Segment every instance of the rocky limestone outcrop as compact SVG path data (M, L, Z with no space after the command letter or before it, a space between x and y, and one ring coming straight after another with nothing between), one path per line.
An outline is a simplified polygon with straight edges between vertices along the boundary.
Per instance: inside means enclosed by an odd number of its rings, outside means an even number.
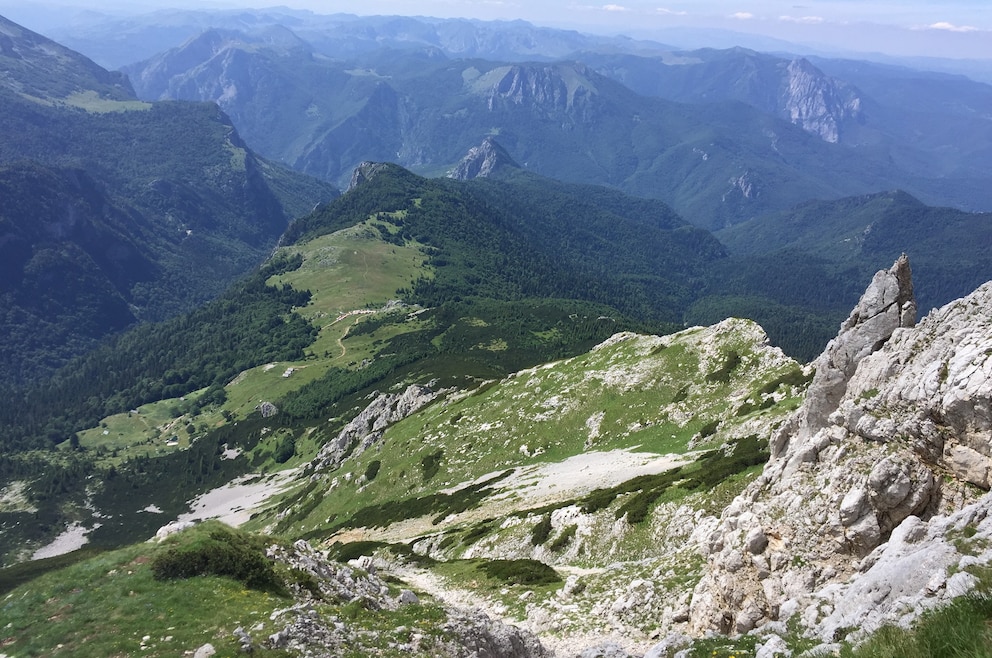
M375 393L373 400L330 441L322 447L312 463L316 472L331 470L337 468L347 456L360 454L380 441L387 427L415 412L435 399L443 391L435 391L428 387L417 385L411 385L401 393Z
M330 561L305 541L299 540L291 548L275 545L268 550L269 558L287 565L298 576L291 586L294 604L274 612L270 619L280 630L257 639L240 627L233 632L249 653L256 644L271 649L279 649L304 658L329 658L346 654L377 655L387 643L384 637L387 633L363 627L359 620L323 615L319 609L323 604L357 602L371 615L381 610L395 610L400 607L421 605L418 598L407 589L395 596L368 558L363 563L367 568L360 570ZM532 633L492 619L478 611L449 607L444 610L446 618L433 633L428 629L396 629L389 634L388 648L413 655L455 658L542 658L548 654ZM405 637L405 641L395 641L397 636Z
M364 161L354 169L347 191L351 191L360 185L373 179L380 172L392 166L387 163Z
M954 532L987 533L988 496L975 504L978 490L965 482L988 490L992 457L992 282L967 297L932 312L914 329L915 305L908 261L903 256L890 270L878 273L837 336L815 362L816 373L803 406L771 437L772 455L761 476L724 510L716 530L701 542L708 569L694 591L690 608L690 630L743 633L799 615L804 628L828 642L840 638L843 629L858 628L867 633L883 623L907 623L925 608L965 591L970 580L960 574L948 578L951 566L989 558L962 553L953 540Z
M877 272L856 307L842 325L838 334L814 362L815 375L807 393L805 404L776 435L771 442L772 458L783 456L792 443L794 451L813 434L824 428L828 423L828 417L837 408L847 389L849 382L862 359L881 348L897 328L914 327L916 319L916 305L913 291L911 270L907 258L903 254L889 270Z
M466 155L447 176L457 180L467 180L490 177L504 168L519 168L519 166L506 151L492 137L486 137L478 147L472 147Z

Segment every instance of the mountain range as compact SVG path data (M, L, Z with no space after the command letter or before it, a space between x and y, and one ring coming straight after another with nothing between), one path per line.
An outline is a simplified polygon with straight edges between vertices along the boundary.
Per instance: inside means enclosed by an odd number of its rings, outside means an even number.
M617 54L609 44L588 44L598 50L570 53L567 60L547 62L468 58L452 44L430 45L413 37L402 43L386 37L382 48L341 53L318 36L336 32L268 25L249 30L210 29L151 59L124 67L142 99L215 100L228 112L243 135L266 155L297 169L342 184L361 159L393 161L430 176L443 173L486 135L494 135L517 162L537 173L569 181L611 185L635 195L659 198L696 225L713 229L785 209L809 198L827 199L899 187L929 202L975 210L991 206L978 181L990 174L988 120L981 112L991 92L988 85L940 74L917 74L878 65L823 61L835 72L832 76L807 59L765 55L745 50L634 53ZM927 101L935 97L956 100L940 105ZM396 20L410 31L415 19ZM421 23L424 32L438 27Z
M3 651L44 655L63 648L75 654L442 655L570 656L791 655L806 651L859 655L861 642L888 642L887 624L915 625L911 643L951 626L988 644L983 592L988 586L988 299L990 218L984 207L985 86L964 79L849 62L770 56L745 50L677 52L663 46L499 23L312 15L275 11L174 15L183 31L193 15L209 30L118 75L12 22L0 22L3 57L0 240L4 405L0 405L0 571L7 620ZM179 32L154 33L142 18L133 25L152 45ZM929 120L942 124L925 140L916 131Z

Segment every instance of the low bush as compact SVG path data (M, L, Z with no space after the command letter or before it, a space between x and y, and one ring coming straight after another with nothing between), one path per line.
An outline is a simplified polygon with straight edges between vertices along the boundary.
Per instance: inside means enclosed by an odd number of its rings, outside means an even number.
M558 583L563 581L558 573L551 567L537 560L525 559L516 559L512 560L494 560L481 563L478 568L489 577L498 580L511 584L532 586Z
M549 547L549 550L556 552L565 548L575 536L577 529L577 525L573 524L569 524L556 538Z
M183 579L207 575L226 576L241 582L247 587L258 590L280 592L284 590L282 581L276 573L270 560L266 557L264 544L260 538L221 527L205 532L194 532L180 544L157 554L150 565L156 580Z
M531 539L532 545L537 546L544 544L549 537L552 529L551 518L550 514L545 514L532 530Z
M376 477L380 469L381 465L381 460L372 460L368 465L365 472L365 479L369 482L373 481Z
M421 461L421 467L423 482L428 482L438 473L443 456L443 449L438 449L437 451L424 457Z

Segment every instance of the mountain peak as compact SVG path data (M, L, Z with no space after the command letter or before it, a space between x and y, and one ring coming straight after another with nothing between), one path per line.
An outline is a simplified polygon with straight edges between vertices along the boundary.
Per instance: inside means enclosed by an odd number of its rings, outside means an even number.
M347 190L350 191L363 184L370 181L383 171L388 169L393 166L388 163L365 161L357 166L353 172L351 180Z
M830 143L837 143L840 139L840 129L845 120L859 118L862 110L862 101L855 89L826 75L805 58L798 58L791 61L786 67L780 103L782 111L792 123Z
M797 452L805 439L828 425L828 418L837 408L861 360L880 349L892 336L896 329L914 327L916 320L916 303L913 289L912 276L908 258L903 253L889 269L878 271L836 336L814 364L816 374L808 392L803 416L797 418L799 422L796 444L790 447L790 452ZM777 456L785 451L786 439L792 430L790 426L784 428L773 442L772 453Z
M480 145L471 148L468 152L449 173L447 177L459 180L466 180L490 177L506 168L519 168L519 166L502 146L497 143L492 137L486 137Z

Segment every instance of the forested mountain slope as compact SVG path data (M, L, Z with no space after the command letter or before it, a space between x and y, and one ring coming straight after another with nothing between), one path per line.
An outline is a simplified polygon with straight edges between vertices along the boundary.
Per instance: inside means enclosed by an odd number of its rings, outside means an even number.
M961 296L992 277L992 260L989 249L992 244L992 213L968 213L956 209L928 206L903 191L894 191L830 201L811 201L790 210L726 229L717 234L733 253L749 257L770 258L777 254L801 251L833 263L838 269L857 268L863 277L906 252L911 257L918 282L916 296L922 310L927 311Z
M95 345L102 337L137 321L165 319L219 294L235 279L257 265L268 253L293 216L336 194L331 186L275 167L257 157L242 141L228 119L214 104L143 103L135 99L125 78L103 70L81 56L3 20L4 47L0 56L8 73L0 86L0 128L5 136L0 148L0 183L5 201L0 211L0 250L5 255L0 293L3 297L3 357L0 368L6 385L34 380Z

